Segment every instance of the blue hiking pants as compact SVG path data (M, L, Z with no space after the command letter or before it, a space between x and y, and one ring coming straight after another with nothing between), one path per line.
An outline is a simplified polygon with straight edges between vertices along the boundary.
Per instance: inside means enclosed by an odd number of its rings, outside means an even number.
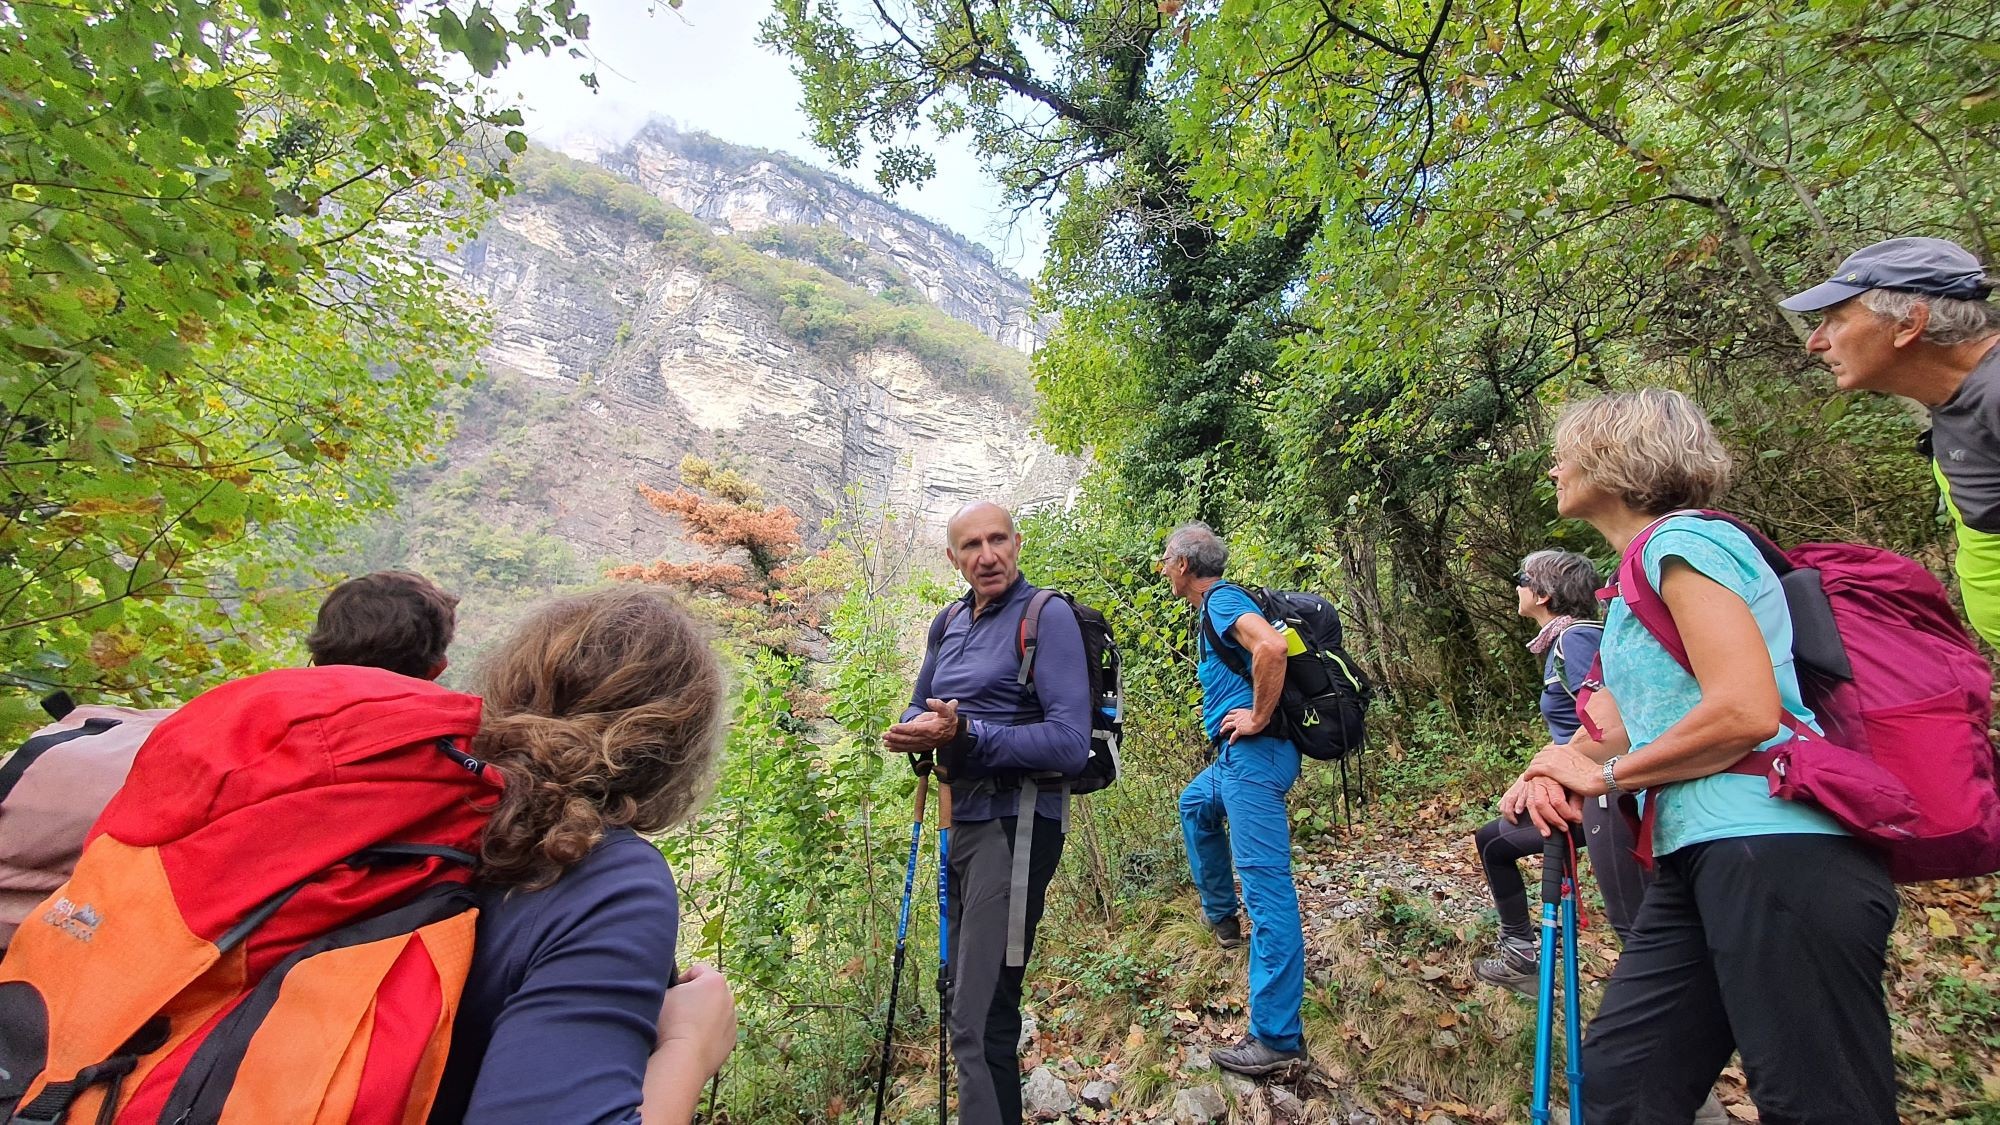
M1295 1050L1303 1048L1301 1013L1304 989L1304 942L1296 887L1293 881L1286 795L1300 773L1300 753L1286 740L1258 735L1221 746L1218 758L1193 779L1178 800L1190 869L1207 919L1213 923L1236 913L1237 902L1232 873L1241 881L1243 902L1252 925L1249 961L1250 1034L1274 1050Z

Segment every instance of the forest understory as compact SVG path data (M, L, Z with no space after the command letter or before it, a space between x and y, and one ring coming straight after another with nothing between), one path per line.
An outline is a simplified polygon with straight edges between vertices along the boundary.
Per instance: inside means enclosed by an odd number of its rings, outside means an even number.
M1442 795L1415 805L1367 808L1357 823L1300 840L1294 863L1307 939L1306 1037L1315 1065L1297 1081L1258 1083L1217 1069L1208 1051L1234 1043L1246 1030L1246 948L1223 950L1204 929L1191 888L1138 901L1119 910L1110 935L1083 913L1047 924L1031 971L1021 1063L1039 1119L1079 1122L1294 1122L1363 1125L1391 1122L1481 1125L1528 1121L1535 1013L1534 1002L1476 980L1470 964L1490 952L1496 924L1469 836L1490 806L1468 798ZM1907 886L1890 952L1889 990L1905 1122L2000 1122L2000 878ZM935 1041L914 1032L898 1046L903 1078L890 1107L890 1118L922 1123L935 1115ZM1579 938L1586 1013L1594 1009L1618 953L1617 939L1602 917L1585 863L1585 924ZM1716 1090L1733 1121L1758 1121L1740 1065L1729 1067ZM1564 1101L1559 1049L1555 1101Z

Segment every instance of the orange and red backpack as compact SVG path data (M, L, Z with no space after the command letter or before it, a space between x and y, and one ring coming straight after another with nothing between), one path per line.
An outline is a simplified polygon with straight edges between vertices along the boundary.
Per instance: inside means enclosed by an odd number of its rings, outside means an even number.
M434 1097L471 953L476 915L467 883L497 786L496 773L464 752L480 723L480 699L375 668L341 666L274 671L226 684L197 697L160 725L140 749L125 785L93 827L73 876L24 921L0 966L0 1108L15 1122L182 1123L421 1123Z

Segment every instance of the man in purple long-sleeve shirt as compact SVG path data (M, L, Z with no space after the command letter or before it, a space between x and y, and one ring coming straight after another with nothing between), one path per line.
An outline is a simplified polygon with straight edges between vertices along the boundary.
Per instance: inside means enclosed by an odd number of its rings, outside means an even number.
M1080 774L1089 758L1091 725L1087 667L1081 630L1067 601L1050 597L1041 609L1032 682L1021 682L1021 622L1037 589L1020 577L1018 563L1021 538L1005 508L981 501L961 509L948 524L946 558L971 587L963 599L942 613L902 720L883 736L888 749L908 753L938 752L940 775L952 785L951 911L952 1049L959 1077L961 1125L1013 1125L1022 1119L1019 1061L1020 1003L1026 958L1063 845L1068 796L1056 779ZM1014 911L1019 960L1009 956L1011 890L1026 896ZM1015 886L1016 848L1028 851L1025 886ZM1018 816L1027 793L1034 792L1034 813L1025 827Z

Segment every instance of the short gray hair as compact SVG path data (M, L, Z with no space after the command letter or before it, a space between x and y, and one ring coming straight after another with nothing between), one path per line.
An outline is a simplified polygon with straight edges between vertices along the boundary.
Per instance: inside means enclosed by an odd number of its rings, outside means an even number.
M1549 549L1532 552L1521 561L1521 572L1530 590L1548 598L1548 609L1555 614L1580 618L1594 618L1599 610L1598 590L1603 583L1600 573L1592 560L1579 553Z
M1877 315L1899 324L1906 323L1918 305L1929 306L1929 315L1922 336L1924 342L1937 346L1952 346L1982 339L2000 332L2000 307L1988 301L1941 297L1901 290L1877 288L1866 291L1857 298L1861 305Z
M1168 559L1180 558L1186 560L1190 573L1196 578L1219 577L1224 573L1229 553L1226 543L1204 522L1194 521L1179 526L1167 537L1164 553Z

